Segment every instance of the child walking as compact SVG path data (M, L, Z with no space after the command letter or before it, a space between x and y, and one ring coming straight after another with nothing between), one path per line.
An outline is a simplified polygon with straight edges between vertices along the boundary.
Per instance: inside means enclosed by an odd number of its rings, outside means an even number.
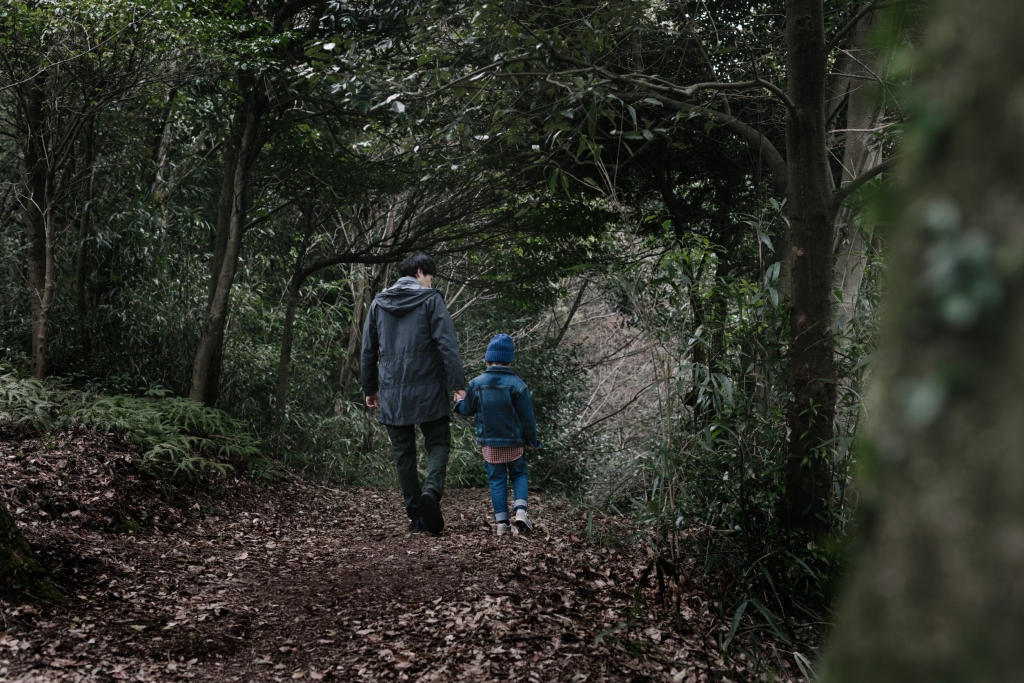
M466 416L476 415L477 440L481 447L487 470L498 537L510 532L510 516L508 508L508 480L512 482L514 522L520 531L532 531L533 525L528 513L528 477L524 451L542 448L542 443L538 441L536 423L528 386L509 368L514 359L514 342L508 334L497 334L490 341L485 355L486 371L469 382L465 398L455 404L455 411Z

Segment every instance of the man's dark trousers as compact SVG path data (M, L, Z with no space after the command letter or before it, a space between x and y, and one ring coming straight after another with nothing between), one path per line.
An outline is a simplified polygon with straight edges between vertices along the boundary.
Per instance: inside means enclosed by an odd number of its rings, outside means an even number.
M412 521L421 517L420 500L422 490L419 482L417 462L415 425L401 426L385 425L393 447L397 472L408 516ZM450 418L447 416L418 425L424 437L427 454L427 473L423 488L434 491L439 501L443 493L447 465L451 448L450 425Z

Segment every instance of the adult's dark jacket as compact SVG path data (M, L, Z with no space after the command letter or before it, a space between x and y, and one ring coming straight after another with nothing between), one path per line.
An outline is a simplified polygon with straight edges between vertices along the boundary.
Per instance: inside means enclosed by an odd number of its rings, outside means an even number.
M449 389L460 390L465 389L465 376L453 323L441 294L435 289L423 287L414 278L402 277L391 287L376 296L368 312L363 331L361 362L361 381L365 396L379 394L381 402L379 420L383 424L397 426L420 424L450 415Z

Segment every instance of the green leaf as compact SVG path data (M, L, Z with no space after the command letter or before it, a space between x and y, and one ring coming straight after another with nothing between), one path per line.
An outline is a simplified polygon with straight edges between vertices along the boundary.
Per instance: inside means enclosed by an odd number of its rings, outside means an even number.
M734 614L731 627L728 635L723 645L723 650L728 651L737 631L745 610L748 604L747 599L741 602Z

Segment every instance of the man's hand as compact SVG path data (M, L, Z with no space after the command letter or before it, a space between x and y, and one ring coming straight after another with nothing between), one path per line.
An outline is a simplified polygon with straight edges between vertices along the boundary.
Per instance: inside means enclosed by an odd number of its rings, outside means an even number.
M380 401L379 394L374 394L365 397L365 403L368 408L375 410L380 407Z
M455 390L453 393L453 402L457 402L465 399L466 394L466 390Z

